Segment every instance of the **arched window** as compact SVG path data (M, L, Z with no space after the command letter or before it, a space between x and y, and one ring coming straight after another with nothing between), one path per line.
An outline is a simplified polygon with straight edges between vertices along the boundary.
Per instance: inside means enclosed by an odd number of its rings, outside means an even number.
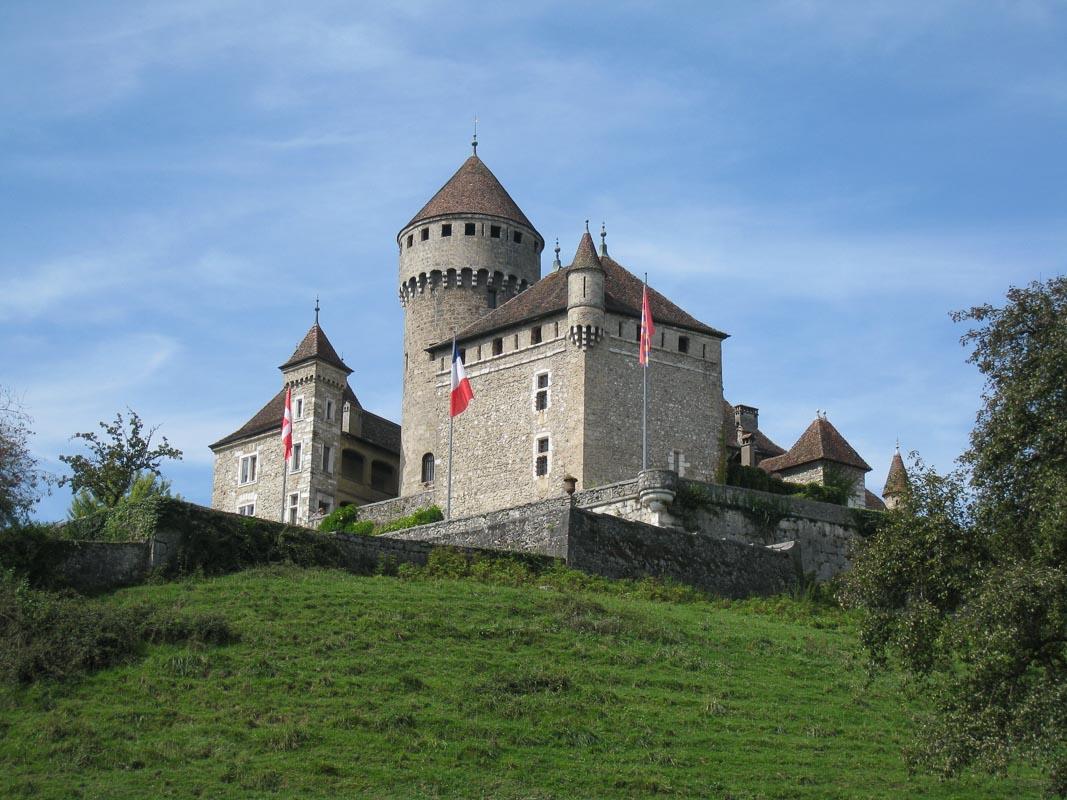
M431 483L434 479L435 464L434 455L429 452L422 457L421 470L421 479L423 483Z

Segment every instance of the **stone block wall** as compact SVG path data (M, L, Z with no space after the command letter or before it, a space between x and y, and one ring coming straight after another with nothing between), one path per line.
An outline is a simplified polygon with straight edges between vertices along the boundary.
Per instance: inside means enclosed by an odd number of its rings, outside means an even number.
M797 576L792 556L786 551L664 528L576 509L570 519L567 558L568 565L576 569L610 578L639 578L647 576L672 579L718 595L735 598L778 593L790 590L796 584Z
M72 543L70 554L55 568L54 575L58 583L72 587L81 592L91 593L124 586L134 585L144 581L150 571L150 544L144 541L132 542L115 542L84 541Z
M366 505L360 507L358 518L362 520L368 520L378 524L383 524L408 515L419 509L433 505L436 501L433 491L425 491L414 494L395 498Z

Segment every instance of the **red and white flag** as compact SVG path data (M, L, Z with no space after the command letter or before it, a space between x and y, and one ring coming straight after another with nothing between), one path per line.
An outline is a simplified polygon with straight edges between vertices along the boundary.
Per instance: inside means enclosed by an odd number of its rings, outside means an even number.
M647 367L649 362L649 357L652 345L652 338L655 331L649 303L648 288L646 283L643 290L641 317L641 334L639 346L639 363Z
M455 417L464 411L474 396L469 380L466 375L464 365L457 346L454 339L451 372L451 387L450 410L451 416Z
M286 391L283 417L282 422L282 439L284 454L283 459L288 461L292 453L292 423L291 400L291 387L287 387Z

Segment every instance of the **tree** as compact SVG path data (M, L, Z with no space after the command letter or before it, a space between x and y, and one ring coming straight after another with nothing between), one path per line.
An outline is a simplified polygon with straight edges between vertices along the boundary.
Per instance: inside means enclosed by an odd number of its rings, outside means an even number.
M172 497L171 482L151 472L141 472L134 480L127 494L119 501L118 506L130 503L136 504L152 497ZM68 515L70 519L76 519L109 509L108 506L87 490L83 489L73 496Z
M73 474L61 479L61 485L70 485L76 496L83 493L104 508L113 508L130 492L138 478L145 473L160 477L159 466L164 459L182 459L181 451L171 446L164 436L154 448L151 442L159 426L150 428L145 434L144 424L137 413L128 408L129 416L126 421L119 412L112 423L98 423L104 435L100 437L96 432L77 433L71 438L83 440L90 454L60 455L60 460L67 464Z
M914 677L929 702L917 743L908 754L915 762L951 775L973 765L998 772L1019 759L1039 765L1048 776L1050 794L1067 797L1067 276L1009 290L1004 307L985 305L952 314L954 320L973 325L960 341L973 349L969 358L987 379L970 444L954 472L943 476L917 462L903 504L887 515L886 524L870 541L845 580L841 599L864 610L860 634L875 667L895 662Z
M39 461L29 450L29 440L32 435L30 428L31 421L22 404L9 389L0 387L0 529L26 522L33 507L50 486L51 477L39 469Z

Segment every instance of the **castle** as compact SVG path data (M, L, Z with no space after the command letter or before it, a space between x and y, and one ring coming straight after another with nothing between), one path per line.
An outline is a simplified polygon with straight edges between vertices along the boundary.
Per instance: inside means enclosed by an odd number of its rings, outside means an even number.
M581 491L633 478L642 468L642 376L637 357L643 281L609 254L603 226L598 248L587 225L569 265L563 266L557 241L551 270L542 277L541 261L545 240L475 151L398 233L399 299L404 309L402 426L363 410L347 380L350 372L316 321L281 369L283 389L240 429L214 443L214 507L273 518L306 525L338 505L371 503L398 495L444 506L448 469L450 360L453 337L460 349L475 396L469 411L455 418L452 475L452 516L472 515L560 496L565 488ZM648 418L649 465L706 483L720 482L730 460L794 482L824 482L831 470L852 479L851 506L886 508L864 485L869 466L822 414L787 451L759 431L757 408L725 402L722 381L722 343L729 335L693 317L652 288L648 289L655 332L650 363ZM286 387L293 391L294 456L284 477L279 431ZM906 480L898 452L884 493L891 504Z

